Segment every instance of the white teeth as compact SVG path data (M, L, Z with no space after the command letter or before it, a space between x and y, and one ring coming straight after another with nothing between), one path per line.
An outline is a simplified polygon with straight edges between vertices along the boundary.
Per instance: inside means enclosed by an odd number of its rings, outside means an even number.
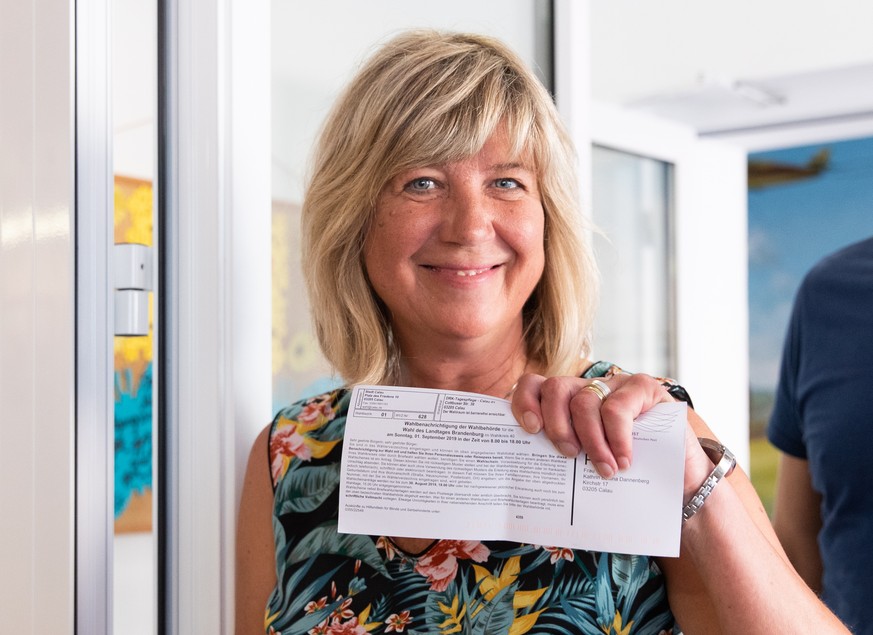
M494 267L485 267L480 269L466 270L454 270L428 265L429 268L435 271L445 272L450 274L453 271L456 276L465 277L473 277L489 271Z

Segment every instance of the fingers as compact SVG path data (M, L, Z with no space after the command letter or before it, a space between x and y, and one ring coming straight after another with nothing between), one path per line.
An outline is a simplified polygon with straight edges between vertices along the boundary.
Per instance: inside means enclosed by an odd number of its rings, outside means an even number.
M606 408L609 401L618 391L617 382L609 382L611 393L602 401L592 389L582 389L571 404L571 412L574 424L573 429L583 448L588 460L603 478L611 478L620 469L626 469L630 463L630 444L632 437L632 418L624 420L620 412L613 413ZM627 437L626 444L623 437Z
M551 377L529 374L521 378L513 396L512 405L513 413L524 429L532 434L543 430L561 454L575 458L583 448L588 460L602 477L610 479L617 471L628 469L632 460L633 421L638 415L659 402L673 400L656 379L646 375L621 375L599 380L606 388L587 388L593 381L576 377ZM604 399L599 396L604 392L608 393Z
M589 390L583 390L592 382L575 377L552 377L548 378L534 374L527 374L520 379L513 395L512 404L513 414L526 431L533 434L543 431L561 453L569 457L576 457L581 450L580 438L576 431L576 423L585 420L600 422L598 411L600 403L599 398Z
M525 374L519 380L513 393L511 402L513 414L524 430L532 434L538 433L543 427L540 404L541 386L545 380L544 376L533 374Z
M581 450L581 441L576 433L574 425L574 417L578 417L573 411L573 403L578 400L579 394L586 384L578 382L574 377L553 377L544 380L541 385L541 402L543 427L547 436L561 453L569 457L576 457ZM592 394L590 396L597 402L597 397Z
M633 422L638 416L659 402L673 400L659 382L650 376L641 374L622 376L621 386L615 389L600 405L599 412L602 422L602 429L606 438L607 448L593 447L587 452L594 461L601 459L608 461L607 451L611 451L617 470L626 470L632 461Z

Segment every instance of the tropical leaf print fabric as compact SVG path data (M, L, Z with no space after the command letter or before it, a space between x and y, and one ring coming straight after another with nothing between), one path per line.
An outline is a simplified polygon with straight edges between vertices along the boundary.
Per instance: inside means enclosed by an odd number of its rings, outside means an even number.
M600 635L672 634L674 625L661 572L649 557L590 552L547 545L531 545L497 541L438 540L418 556L405 553L387 537L340 534L336 532L342 436L350 393L343 389L299 402L280 412L273 422L268 450L275 494L273 521L275 538L277 584L267 603L264 632L274 635L364 635L368 633L510 635L536 633Z

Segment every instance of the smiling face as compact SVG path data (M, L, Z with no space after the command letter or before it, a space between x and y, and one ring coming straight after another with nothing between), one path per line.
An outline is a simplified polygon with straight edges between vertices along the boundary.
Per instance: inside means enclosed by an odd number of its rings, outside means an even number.
M498 131L476 155L460 161L407 170L389 181L380 195L364 248L365 268L374 289L389 310L394 334L401 346L425 338L434 343L489 337L497 341L519 341L523 330L522 309L542 275L544 264L544 214L534 167L513 156L506 136Z

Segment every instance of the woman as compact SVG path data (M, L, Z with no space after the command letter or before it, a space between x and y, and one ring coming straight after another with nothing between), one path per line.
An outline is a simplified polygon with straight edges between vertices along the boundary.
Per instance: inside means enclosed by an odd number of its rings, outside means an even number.
M549 96L519 59L499 42L479 36L415 32L396 37L363 67L338 102L323 131L303 209L304 264L318 337L325 355L349 384L374 383L464 390L512 399L513 412L529 433L544 432L563 455L576 456L583 446L605 479L630 466L632 419L656 403L674 399L660 381L585 360L596 279L581 227L572 149ZM243 493L238 541L237 624L238 633L537 633L670 633L678 622L686 633L845 631L792 570L746 477L738 470L714 488L702 507L687 506L680 557L654 559L514 543L340 535L336 533L338 467L349 392L345 389L290 405L258 438L252 452ZM685 463L685 500L689 502L715 468L695 437L713 437L703 421L690 410Z

